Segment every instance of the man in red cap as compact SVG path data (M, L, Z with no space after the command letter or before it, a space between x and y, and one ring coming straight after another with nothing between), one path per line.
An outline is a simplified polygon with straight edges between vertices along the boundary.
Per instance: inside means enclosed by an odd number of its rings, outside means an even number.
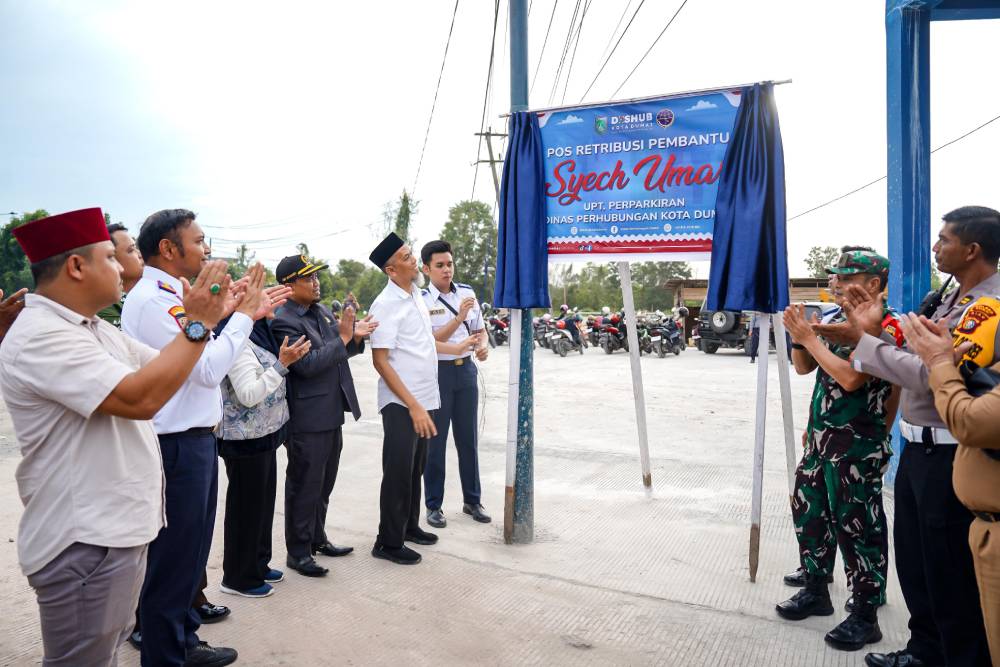
M18 227L13 233L30 261L37 292L25 296L25 306L0 347L0 385L23 454L16 475L25 510L19 525L18 548L20 564L39 601L45 665L115 665L118 648L128 635L146 566L146 548L164 525L163 470L151 418L181 386L202 354L208 333L226 312L226 295L229 282L224 261L208 264L184 296L189 325L159 352L130 339L95 314L121 296L121 270L100 209L91 208L46 218Z

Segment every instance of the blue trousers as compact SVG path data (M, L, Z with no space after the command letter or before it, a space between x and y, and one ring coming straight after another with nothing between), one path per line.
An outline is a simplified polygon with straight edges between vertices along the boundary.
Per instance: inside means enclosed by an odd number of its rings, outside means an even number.
M159 440L166 482L165 489L167 524L149 546L147 569L139 604L142 633L141 664L146 667L179 666L184 665L187 648L197 645L200 619L190 604L199 588L208 557L213 533L217 502L218 464L216 439L212 432L187 432L172 434L160 434Z
M446 453L449 430L453 425L459 464L459 472L463 493L463 502L475 505L480 503L481 493L479 475L477 430L478 412L478 370L470 358L466 358L463 364L458 366L452 361L439 361L438 376L441 406L434 416L437 435L428 442L427 462L424 472L425 504L428 509L435 510L441 507L444 494Z

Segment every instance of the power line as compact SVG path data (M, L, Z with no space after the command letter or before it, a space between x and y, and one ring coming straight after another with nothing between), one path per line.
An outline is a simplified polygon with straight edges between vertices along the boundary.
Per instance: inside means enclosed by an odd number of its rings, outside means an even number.
M619 28L634 0L629 0L622 12L619 19L606 44L599 59L604 58L610 48Z
M496 34L498 21L500 0L495 0L495 7L490 56L484 97L483 110L481 120L480 135L484 130L492 80L495 51ZM482 141L482 136L479 136L472 192L470 199L474 199L478 173L478 166L481 155Z
M456 17L459 4L459 0L456 0L453 11L439 74L426 130L423 145L421 151L413 187L411 192L415 193L429 136L432 121L440 88Z
M884 175L879 178L869 182L844 194L789 218L786 218L788 222L806 215L843 199L882 181L887 179L887 175ZM960 141L1000 119L1000 114L956 138L931 150L930 153L933 154Z
M576 2L569 26L560 58L548 100L549 106L553 103L564 64L569 51L569 47L572 41L574 28L576 24L576 20L580 10L581 0L576 0Z
M628 81L650 53L672 24L686 4L688 0L683 0L680 5L674 13L661 32L637 63L628 75L611 96L611 99L615 97L621 89Z
M575 56L579 45L583 24L591 4L591 0L587 0L583 12L577 31L575 42L567 71L563 92L560 104L564 104L567 92L573 66L575 62Z
M559 0L555 0L550 18L543 42L538 61L536 65L536 69L534 73L529 91L529 99L534 87L547 44L556 10Z
M641 0L625 28L622 32L614 46L599 70L579 101L582 102L594 85L620 44L625 35L628 31L634 20L644 4L646 0Z

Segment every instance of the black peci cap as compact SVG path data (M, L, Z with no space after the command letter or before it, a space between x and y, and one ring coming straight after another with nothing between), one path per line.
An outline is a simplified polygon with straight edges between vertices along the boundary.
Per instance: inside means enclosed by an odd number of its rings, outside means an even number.
M399 236L391 232L372 252L369 257L370 261L374 264L381 270L398 250L406 244Z

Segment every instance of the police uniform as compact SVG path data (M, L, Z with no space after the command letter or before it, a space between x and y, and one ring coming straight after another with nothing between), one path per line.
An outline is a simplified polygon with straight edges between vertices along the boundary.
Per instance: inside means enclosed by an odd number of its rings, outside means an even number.
M478 459L477 426L478 406L478 371L471 352L461 357L447 354L438 354L438 380L441 405L434 418L437 435L429 441L426 467L424 471L425 505L429 512L440 509L443 501L447 444L449 427L453 424L464 504L479 506L481 495ZM432 328L435 333L457 317L462 300L476 297L470 285L452 283L449 291L441 292L432 284L421 292L429 313ZM478 301L446 342L458 343L485 327Z
M958 500L951 482L957 442L939 415L928 382L929 373L918 356L866 334L855 348L854 368L902 386L900 431L904 442L894 488L895 509L894 534L896 569L910 616L908 651L928 664L989 665L990 660L968 535L973 516ZM946 296L930 318L945 321L959 343L967 338L975 342L969 356L981 367L997 363L1000 332L988 325L1000 315L990 304L1000 293L1000 276L994 274L959 297L959 289ZM991 331L993 336L984 336L983 331Z
M147 665L184 665L187 649L197 646L200 618L191 605L200 585L211 545L217 502L218 461L215 428L222 418L221 384L248 339L253 321L243 313L234 313L222 333L209 342L185 383L153 418L153 425L158 437L166 481L165 494L167 525L150 545L147 570L139 605L142 629L142 664ZM140 280L131 291L122 311L122 329L128 336L160 350L174 340L187 321L181 296L181 280L147 264Z

